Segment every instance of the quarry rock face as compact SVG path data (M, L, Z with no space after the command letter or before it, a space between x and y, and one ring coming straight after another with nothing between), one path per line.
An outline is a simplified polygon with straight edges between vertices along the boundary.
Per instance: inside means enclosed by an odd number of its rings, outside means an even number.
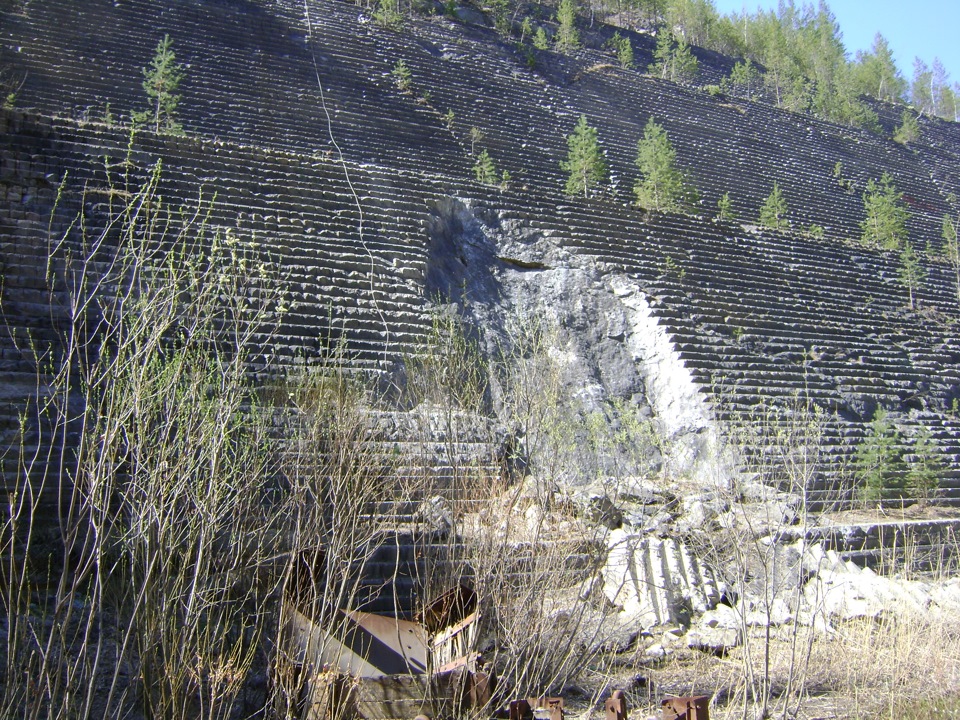
M491 354L505 344L510 325L537 323L554 331L550 351L562 358L564 391L584 413L598 410L621 398L648 411L656 420L656 431L662 441L656 451L663 452L664 472L713 482L726 468L719 462L715 431L706 403L639 285L623 275L600 272L594 263L586 262L559 247L550 237L493 217L477 217L465 203L449 199L437 204L427 226L431 250L427 274L428 289L445 298L467 297L466 310L480 330Z
M408 381L408 361L426 346L438 307L462 318L492 367L517 348L524 333L535 335L565 412L580 425L549 482L552 495L574 494L611 533L602 573L605 596L639 627L681 623L719 603L718 584L685 543L667 536L735 526L728 507L712 490L727 492L749 464L752 523L771 531L799 520L801 494L813 508L847 504L858 495L848 472L876 408L888 410L908 452L919 432L929 432L942 468L937 500L960 504L960 345L955 274L939 255L942 216L958 212L960 133L957 124L921 117L921 138L906 148L884 134L849 128L737 98L725 98L614 66L601 48L539 53L532 67L477 14L462 9L462 22L436 17L410 18L400 33L380 28L357 6L325 0L254 0L240 4L198 0L176 12L148 0L33 1L23 13L5 13L2 57L25 77L14 108L0 110L0 238L4 276L1 298L9 332L0 337L0 442L13 453L19 438L18 414L37 390L37 363L29 343L54 344L65 307L47 292L50 242L80 243L69 229L81 208L104 225L120 167L133 187L146 181L160 162L159 191L172 208L217 193L209 223L250 242L280 269L287 304L251 373L319 365L341 358L349 371L396 389ZM858 244L865 185L889 171L910 201L910 242L933 251L922 259L927 277L912 303L900 282L897 254ZM650 117L663 124L702 202L688 215L644 212L633 204L636 143ZM184 136L129 130L130 114L145 107L142 70L166 32L187 69L179 110ZM507 456L520 476L537 440L508 414L513 388L491 371L487 412L498 429L466 441L493 475ZM614 181L590 198L564 196L566 137L582 114L597 127ZM881 591L838 566L823 575L838 614L873 613ZM769 232L752 222L775 179L791 206L791 231ZM445 533L451 517L446 496L404 514ZM483 148L510 177L499 186L474 181L473 164ZM728 192L740 221L718 221L712 208ZM411 71L414 92L400 91L391 73L401 59ZM597 420L608 443L592 453L586 426ZM431 444L446 442L438 410L428 421ZM683 498L666 495L664 478L683 478ZM832 171L841 159L854 192L838 185ZM11 492L23 480L5 466L3 491ZM882 125L893 126L900 110L880 107ZM393 440L402 446L410 419L398 422ZM726 643L701 633L705 648Z
M182 139L142 131L131 146L134 175L143 178L157 158L164 158L164 192L171 201L188 200L201 184L217 192L221 225L251 235L288 270L291 301L274 355L280 363L321 361L343 339L352 366L397 382L405 356L427 337L434 301L457 306L492 350L512 322L556 326L554 355L566 362L565 382L578 413L605 412L615 428L614 400L646 415L660 433L648 454L667 471L705 481L730 474L726 439L731 424L747 424L770 436L791 421L770 408L819 407L819 467L806 490L811 500L828 504L850 498L841 477L877 406L885 408L906 438L928 430L947 468L940 487L947 500L959 484L960 424L950 410L960 394L960 346L950 323L959 302L947 265L927 257L926 279L911 308L893 254L854 244L863 215L862 188L887 171L909 199L911 243L939 248L941 219L960 190L954 171L960 135L954 124L921 118L921 138L907 149L885 136L735 98L720 97L611 65L605 51L589 47L572 56L541 52L532 67L481 22L411 17L400 33L379 28L363 10L328 0L252 2L239 9L204 1L174 19L146 0L126 3L92 0L81 8L43 1L8 17L6 60L25 71L17 107L4 118L5 233L21 251L5 287L11 309L45 302L33 279L56 178L103 183L103 156L119 163L130 139L121 124L143 105L142 74L164 29L188 72L178 110ZM663 125L703 202L688 216L644 213L631 205L636 142L649 117ZM596 125L614 180L592 199L563 196L565 139L581 113ZM773 178L791 205L791 232L771 233L752 222ZM474 182L472 165L481 148L511 177L499 187ZM717 222L711 208L729 191L739 223ZM410 68L414 91L400 91L391 74L400 59ZM97 61L82 51L89 37L97 37ZM704 78L719 78L725 67L704 64ZM832 175L839 160L853 193ZM899 118L891 109L878 108L883 126ZM64 202L59 228L76 205ZM817 225L823 237L802 230Z

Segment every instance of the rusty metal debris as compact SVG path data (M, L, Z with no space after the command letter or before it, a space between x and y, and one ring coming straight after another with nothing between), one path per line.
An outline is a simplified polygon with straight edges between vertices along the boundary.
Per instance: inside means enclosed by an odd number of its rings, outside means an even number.
M564 720L564 701L562 697L550 697L543 696L515 700L509 703L509 720Z
M444 720L471 715L490 704L494 684L475 649L481 615L478 595L470 588L460 585L439 596L412 620L353 610L314 608L310 602L312 575L292 584L284 600L285 620L281 656L287 661L283 671L290 695L297 698L298 716L303 720ZM564 720L564 698L542 696L515 699L489 715L504 720ZM662 701L662 720L708 720L709 696L671 697ZM605 702L605 720L627 720L628 708L623 692L617 689Z
M626 700L621 690L615 690L611 696L605 702L605 720L626 720L627 716L627 707Z
M488 704L491 694L491 678L479 668L479 654L473 651L480 614L478 598L473 590L459 585L436 599L413 621L353 610L329 609L312 615L296 595L285 599L284 651L289 663L289 675L299 678L299 686L293 690L300 699L300 716L306 720L360 719L365 720L408 720L420 714L433 718L451 717Z
M661 704L662 710L662 720L709 720L709 709L710 696L689 696L687 697L673 697L664 699Z

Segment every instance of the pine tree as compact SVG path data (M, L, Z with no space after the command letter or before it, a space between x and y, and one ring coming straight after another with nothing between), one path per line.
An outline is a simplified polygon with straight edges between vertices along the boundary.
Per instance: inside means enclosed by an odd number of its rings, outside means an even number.
M914 440L911 448L913 459L909 466L907 477L907 485L917 498L923 501L931 500L939 487L939 482L944 470L937 445L928 429L922 425Z
M905 109L902 114L901 121L901 125L894 131L893 138L896 142L906 145L917 141L920 133L918 121L911 111Z
M376 23L382 27L396 30L401 28L403 24L403 16L399 9L397 0L378 0L377 7L373 14L373 18Z
M960 119L960 97L957 93L958 84L955 83L951 86L947 86L942 89L942 110L941 117L946 120L956 122Z
M942 235L944 242L943 253L947 260L950 264L954 271L957 297L958 303L960 303L960 243L958 239L957 225L949 214L943 216Z
M912 246L909 242L904 242L899 257L900 262L899 273L899 278L900 282L908 291L909 302L908 307L914 309L914 296L915 292L923 282L926 276L925 270Z
M375 23L381 27L396 30L402 29L403 21L403 16L399 8L399 3L395 0L375 0L375 7L372 14L372 18Z
M902 474L901 439L899 433L884 410L878 406L868 427L866 435L857 447L854 462L856 476L862 484L861 494L866 501L879 500L902 493L904 481Z
M759 221L762 226L776 230L784 229L789 227L789 222L786 217L788 212L786 201L778 185L775 181L771 193L765 200L761 207L759 215Z
M729 192L725 192L720 198L717 205L718 209L717 219L721 221L731 221L736 219L732 203Z
M674 212L679 210L690 193L684 181L683 175L675 166L675 151L664 129L651 117L646 125L643 138L638 142L637 154L635 162L641 173L641 178L634 186L637 204L646 209L656 211Z
M870 52L858 51L853 68L854 84L858 92L883 100L894 102L901 101L906 94L907 84L897 67L894 61L892 52L887 41L881 34L877 33Z
M908 214L902 203L902 193L898 192L889 174L884 172L878 184L873 179L869 180L863 196L866 219L861 223L862 241L889 250L899 250L905 244L907 237L906 223Z
M914 72L910 90L911 102L920 114L933 114L934 110L934 101L931 90L933 75L929 67L919 58L915 58L914 63Z
M569 52L579 47L580 42L578 32L576 26L576 7L575 0L561 0L557 12L557 19L558 25L555 43L558 50L562 52Z
M632 45L629 38L620 35L618 30L606 45L611 48L616 56L622 68L630 69L634 67L634 57Z
M730 75L722 79L721 84L721 89L725 92L732 92L743 95L749 98L756 92L760 76L751 60L749 58L744 61L737 62L732 69Z
M493 160L485 148L477 157L473 170L477 181L482 184L489 185L496 185L498 182L498 174Z
M545 29L541 26L539 26L536 31L533 38L533 47L539 50L545 50L549 49L549 40Z
M404 93L409 93L412 83L412 74L404 59L399 59L391 71L397 89Z
M149 122L155 132L165 131L175 133L182 133L182 128L177 119L176 114L181 95L176 93L184 77L182 66L176 62L175 55L171 48L172 42L168 34L158 44L149 66L143 69L144 80L142 86L151 103L151 110L133 113L133 119L136 124Z
M561 162L561 168L569 174L565 187L566 194L572 196L581 194L585 197L589 197L594 187L606 181L608 173L606 160L599 144L597 130L589 125L585 116L581 115L577 124L567 139L569 150L567 160Z
M533 37L533 27L529 16L525 16L521 22L519 44L522 45L528 37Z
M654 54L655 62L647 69L663 79L681 82L689 82L695 77L699 69L698 61L692 54L688 45L682 36L677 38L669 30L661 29L657 38L657 43Z
M510 8L509 0L489 0L488 4L492 12L495 27L497 31L503 35L507 35L511 31Z

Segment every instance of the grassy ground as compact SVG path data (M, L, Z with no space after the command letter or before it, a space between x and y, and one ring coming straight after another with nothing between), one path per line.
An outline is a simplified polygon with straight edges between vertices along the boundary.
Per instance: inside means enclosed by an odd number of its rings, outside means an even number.
M713 720L764 717L764 703L751 690L751 673L755 690L762 692L765 649L769 646L768 698L765 715L775 718L876 718L886 720L910 720L924 718L960 718L960 617L890 618L846 622L829 634L815 633L806 627L782 628L768 640L759 629L745 645L718 656L676 645L665 659L651 660L644 653L650 643L663 641L661 636L643 638L633 650L608 657L608 669L592 677L591 689L582 694L582 702L572 704L571 713L599 714L605 692L616 686L626 690L632 720L661 715L660 701L667 696L711 695L710 715ZM598 697L599 705L588 707Z

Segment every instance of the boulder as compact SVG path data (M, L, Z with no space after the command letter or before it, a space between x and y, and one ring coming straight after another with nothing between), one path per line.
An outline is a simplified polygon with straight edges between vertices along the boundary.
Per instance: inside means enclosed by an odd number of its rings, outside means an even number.
M624 514L613 502L607 495L595 496L589 498L586 510L586 517L592 522L602 525L611 530L619 529L623 524L624 520Z
M443 496L437 495L428 498L421 502L414 515L414 520L435 534L446 535L453 526L453 513L449 503Z

